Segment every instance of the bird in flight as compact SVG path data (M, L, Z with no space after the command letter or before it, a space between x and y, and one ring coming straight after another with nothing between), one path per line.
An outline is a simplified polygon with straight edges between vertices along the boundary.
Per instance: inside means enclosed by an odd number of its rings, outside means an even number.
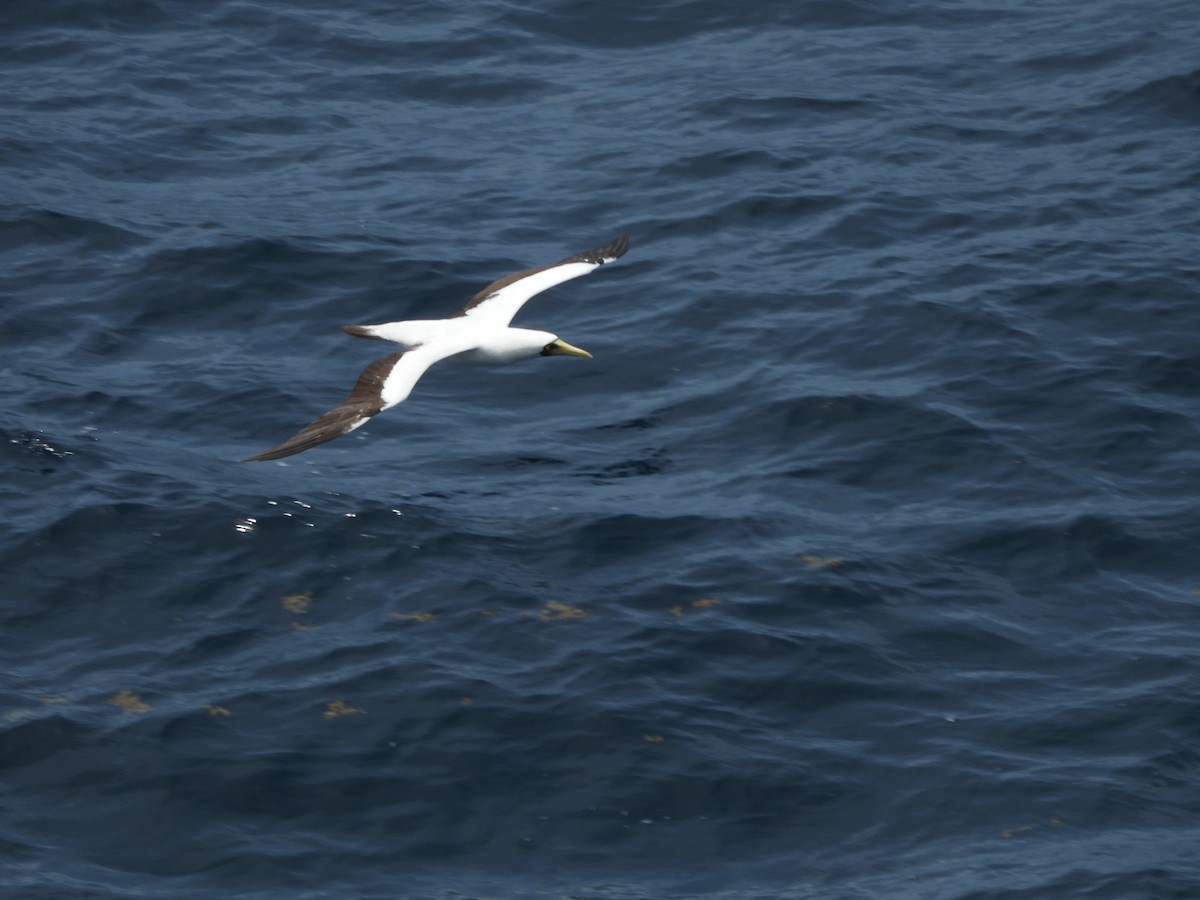
M551 265L523 270L499 279L475 295L460 312L447 319L399 321L374 325L346 325L341 329L349 335L394 342L406 348L371 362L362 372L348 397L277 446L249 457L245 461L275 460L296 454L353 431L375 415L404 401L423 374L435 363L448 359L484 364L505 364L536 356L575 356L591 358L591 354L562 340L550 332L510 327L511 320L530 298L558 284L581 276L626 254L629 238L624 234L604 246L570 256Z

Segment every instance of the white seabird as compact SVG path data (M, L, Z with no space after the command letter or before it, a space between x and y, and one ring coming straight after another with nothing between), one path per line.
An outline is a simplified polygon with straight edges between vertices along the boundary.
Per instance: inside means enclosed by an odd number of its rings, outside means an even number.
M529 357L562 355L591 358L591 353L566 343L550 332L509 327L512 319L529 298L558 284L583 275L626 254L629 238L623 234L607 245L568 257L551 265L524 270L495 281L472 298L454 317L437 320L411 320L372 325L347 325L341 330L354 336L395 342L407 348L374 361L362 372L348 397L278 446L249 457L245 461L274 460L301 452L357 429L375 415L404 401L425 371L434 364L453 357L467 362L505 364Z

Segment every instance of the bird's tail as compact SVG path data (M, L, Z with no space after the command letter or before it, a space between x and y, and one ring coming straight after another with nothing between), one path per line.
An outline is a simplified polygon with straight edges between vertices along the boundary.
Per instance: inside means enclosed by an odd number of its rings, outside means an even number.
M381 335L376 333L377 326L363 325L342 325L342 331L349 335L364 338L381 340L386 339Z

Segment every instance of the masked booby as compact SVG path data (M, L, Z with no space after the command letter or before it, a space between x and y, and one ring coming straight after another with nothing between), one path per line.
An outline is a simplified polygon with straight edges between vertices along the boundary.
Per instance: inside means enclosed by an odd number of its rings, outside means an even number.
M530 298L558 284L581 276L626 254L629 238L623 234L607 245L573 255L551 265L523 270L495 281L472 298L461 311L447 319L399 321L374 325L346 325L341 329L349 335L394 342L406 348L371 362L361 374L348 397L279 445L249 457L245 461L275 460L293 455L355 430L375 415L404 401L423 374L435 363L452 358L477 364L505 364L536 356L574 356L591 358L591 354L544 331L510 327L511 320Z

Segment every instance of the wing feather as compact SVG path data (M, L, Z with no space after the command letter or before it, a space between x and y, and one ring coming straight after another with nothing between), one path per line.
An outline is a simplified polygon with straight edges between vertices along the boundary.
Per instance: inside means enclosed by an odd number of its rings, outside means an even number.
M304 451L354 430L386 407L382 394L384 384L407 351L400 351L378 359L368 365L360 375L347 398L317 418L278 446L246 458L247 462L279 459Z
M622 234L609 244L567 257L551 265L527 269L498 279L473 297L456 316L486 317L506 326L529 298L556 285L589 273L599 266L624 256L628 249L628 235Z
M434 363L468 350L473 340L469 334L396 352L375 360L364 369L347 398L323 414L278 446L249 457L245 461L274 460L298 453L353 431L377 414L404 401L420 378Z

